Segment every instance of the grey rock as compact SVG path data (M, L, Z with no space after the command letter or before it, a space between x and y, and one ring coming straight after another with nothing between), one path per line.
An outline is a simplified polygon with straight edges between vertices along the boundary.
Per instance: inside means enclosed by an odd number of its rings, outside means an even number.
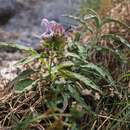
M16 12L15 8L16 6L15 5L15 1L13 0L0 0L0 23L1 25L6 23L6 21L7 23L9 19L14 15L15 15L15 10Z

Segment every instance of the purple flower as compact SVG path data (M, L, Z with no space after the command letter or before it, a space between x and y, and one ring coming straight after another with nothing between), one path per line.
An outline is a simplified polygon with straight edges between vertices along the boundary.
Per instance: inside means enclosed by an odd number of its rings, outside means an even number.
M42 29L43 27L44 32L41 36L41 38L46 39L46 38L50 38L56 35L60 36L64 35L65 31L64 27L60 24L55 22L56 21L48 21L47 19L43 18L41 23Z

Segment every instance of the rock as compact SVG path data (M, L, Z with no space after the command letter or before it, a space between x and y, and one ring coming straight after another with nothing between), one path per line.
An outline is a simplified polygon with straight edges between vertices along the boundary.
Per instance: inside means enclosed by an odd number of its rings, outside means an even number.
M0 23L1 25L7 23L7 22L15 13L15 1L13 0L0 0Z

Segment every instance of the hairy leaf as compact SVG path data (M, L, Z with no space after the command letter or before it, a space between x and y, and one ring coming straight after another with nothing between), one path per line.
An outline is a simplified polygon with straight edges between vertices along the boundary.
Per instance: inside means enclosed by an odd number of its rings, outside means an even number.
M109 72L104 69L103 69L100 67L99 67L96 65L92 63L89 63L85 65L81 65L81 67L91 69L97 71L102 77L108 81L109 81L109 83L113 84L114 82L112 78L112 77Z
M67 70L62 70L61 68L60 72L73 79L76 79L82 82L88 87L90 87L90 88L100 92L103 92L98 88L100 87L96 85L92 80L87 77L84 76L77 73L72 72Z
M32 86L31 86L34 81L30 79L23 79L25 80L21 80L16 83L16 88L14 89L18 92L22 92L28 89L31 89Z

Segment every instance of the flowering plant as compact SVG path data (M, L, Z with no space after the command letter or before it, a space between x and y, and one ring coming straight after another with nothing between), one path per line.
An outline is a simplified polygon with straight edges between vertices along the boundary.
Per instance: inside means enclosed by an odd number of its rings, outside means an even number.
M114 128L111 124L120 128L127 129L126 126L130 127L129 126L129 116L130 110L127 110L128 106L127 92L123 92L122 90L126 90L126 86L122 84L119 80L114 80L112 79L118 76L116 73L119 69L124 72L128 67L128 63L123 62L126 54L126 50L130 47L129 43L126 40L119 36L111 34L100 34L102 26L108 22L115 21L111 19L106 19L102 21L100 17L93 11L91 11L90 15L86 16L87 20L82 19L77 17L73 17L81 23L78 37L74 34L74 39L70 40L66 37L66 33L67 33L62 25L53 21L48 21L47 19L43 19L41 24L44 32L41 36L41 40L43 51L38 52L32 48L16 45L11 45L0 43L3 46L9 47L11 46L25 51L29 53L29 56L20 61L20 65L28 65L25 71L23 71L15 78L11 84L11 87L14 86L16 91L23 94L16 95L7 102L7 109L5 106L5 102L2 106L3 113L1 111L1 115L0 121L3 125L10 124L17 128L14 130L22 130L26 128L27 130L31 127L38 127L35 129L60 130L77 130ZM101 41L105 39L105 43L109 40L114 44L116 43L121 46L112 48L112 47L100 45ZM87 41L83 45L82 38L90 31L91 33L91 38ZM111 69L108 64L106 69L102 64L105 64L109 57L113 59L110 61L113 65ZM16 126L13 123L12 119L17 119ZM115 56L114 60L111 55L104 55L104 52ZM123 51L122 48L123 44L127 47ZM90 25L85 21L92 20ZM126 122L122 122L119 118L125 119ZM112 118L108 120L107 115ZM107 126L106 118L109 122ZM120 68L118 64L120 60ZM114 76L111 75L111 71ZM105 116L101 115L105 113ZM115 60L117 62L112 62ZM118 115L114 113L119 113ZM93 23L95 25L91 25ZM103 61L103 57L105 57ZM118 65L113 64L114 63Z
M48 38L52 38L54 36L60 36L64 35L65 31L64 27L60 24L55 22L56 21L48 21L48 19L43 18L41 24L41 25L45 31L44 32L41 36L41 38L45 39Z
M44 49L42 50L47 51L51 51L52 53L52 51L57 53L59 54L60 52L60 54L64 52L65 42L66 44L65 31L64 26L54 21L49 21L48 19L44 18L43 17L41 24L43 31L44 31L42 35L41 36L41 42Z

